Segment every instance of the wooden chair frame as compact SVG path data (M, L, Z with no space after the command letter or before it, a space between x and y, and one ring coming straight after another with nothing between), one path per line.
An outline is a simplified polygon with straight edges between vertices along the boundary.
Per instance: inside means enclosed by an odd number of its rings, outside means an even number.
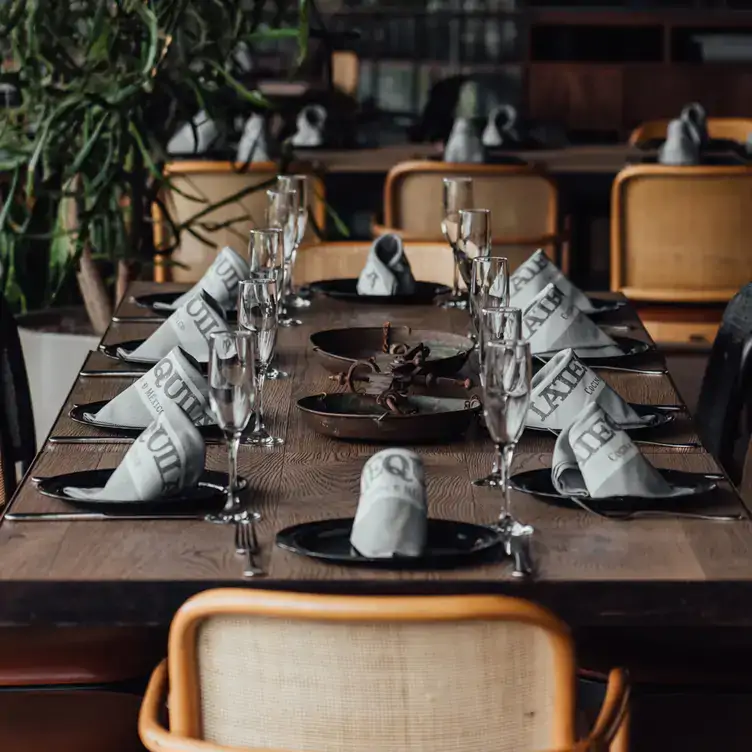
M230 173L242 174L244 173L265 172L279 173L279 166L274 162L263 162L250 164L227 161L187 160L171 162L164 166L164 176L178 175L183 176ZM323 231L326 223L326 206L323 180L304 165L302 166L292 164L287 174L301 173L307 174L314 178L314 188L316 200L313 204L313 216L317 226ZM155 203L153 207L152 216L154 228L154 243L157 250L166 244L166 238L164 216L160 207ZM170 281L169 267L163 263L165 256L161 254L155 254L154 281L159 282Z
M720 303L729 301L738 291L737 287L694 291L667 289L647 289L627 287L624 264L625 254L624 231L625 193L627 185L635 179L670 177L693 178L749 175L752 179L752 167L744 166L677 166L655 165L633 165L622 170L617 176L612 186L611 237L611 255L610 290L623 292L629 299L660 302L709 303Z
M746 142L746 137L740 142L737 130L746 130L747 135L752 134L752 118L731 118L708 118L707 125L710 138L735 140L741 143ZM637 146L641 143L654 139L665 138L668 130L669 119L659 119L644 122L632 131L628 140L629 146Z
M575 665L572 641L567 627L547 610L524 600L502 596L442 596L390 597L319 595L273 591L233 589L221 589L202 593L188 600L177 613L172 623L169 641L168 658L157 667L149 682L139 719L139 732L146 747L154 752L173 750L184 752L240 752L235 748L224 747L201 740L200 692L196 649L198 628L209 617L223 615L249 615L307 621L379 623L384 622L447 622L481 620L511 621L541 628L549 635L554 653L556 682L555 691L554 745L570 749L574 743L575 690ZM629 693L625 674L618 668L611 672L603 707L587 743L606 750L619 731L626 719ZM170 726L169 732L160 721L168 678L170 683L169 702Z

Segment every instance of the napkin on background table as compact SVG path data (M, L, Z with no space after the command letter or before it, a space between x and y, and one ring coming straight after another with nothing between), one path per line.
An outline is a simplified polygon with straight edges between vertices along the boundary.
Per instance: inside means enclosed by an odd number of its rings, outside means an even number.
M323 145L324 141L324 130L327 118L327 111L323 106L316 104L310 104L302 108L296 121L297 129L291 140L292 145L296 147L315 147Z
M424 467L420 455L406 449L390 448L379 452L371 457L364 466L361 478L360 497L352 529L350 541L354 549L363 556L371 558L389 558L395 556L420 557L425 549L427 533L427 506Z
M557 491L564 496L599 498L618 496L630 496L650 498L667 497L684 493L684 489L671 486L638 450L625 431L615 426L597 403L591 403L582 410L569 427L559 435L553 453L552 482Z
M522 335L530 344L532 355L555 353L565 348L573 348L580 357L612 357L624 354L614 340L605 333L582 312L578 309L573 300L557 287L558 283L550 282L523 311L522 326Z
M492 148L519 143L520 138L516 128L518 117L518 112L512 104L501 104L491 110L481 138L483 146Z
M165 403L170 402L179 406L197 426L213 424L208 395L208 383L199 371L198 363L177 345L153 368L104 406L96 414L84 413L87 419L119 426L145 428L163 412Z
M208 341L211 334L221 331L227 331L228 327L222 310L213 298L205 292L201 291L173 314L146 340L134 350L129 352L120 347L117 352L119 356L134 361L142 361L146 363L153 363L160 360L178 345L187 353L201 363L208 363L209 353Z
M64 492L73 499L106 501L151 501L176 494L195 485L203 472L205 463L205 443L189 417L176 404L166 403L164 409L159 415L135 441L104 487L99 489L66 487Z
M700 164L700 151L699 144L695 139L688 124L683 119L676 119L669 122L665 141L659 150L658 160L660 164L680 166L691 166Z
M398 295L409 295L415 292L415 281L403 245L401 237L395 234L386 234L375 240L371 247L365 266L360 275L357 285L357 292L361 295L383 296Z
M266 119L261 115L256 112L245 121L237 148L236 159L237 163L262 163L272 161L270 140L268 135Z
M526 425L537 428L560 430L567 428L586 405L594 401L616 425L626 430L643 426L648 426L656 420L656 416L641 417L598 375L576 357L575 351L569 348L556 354L532 379L531 402Z
M483 163L485 155L483 145L470 120L466 118L459 117L455 121L445 146L443 161L451 163Z
M199 281L189 290L172 303L155 302L153 308L165 310L176 310L184 305L201 291L207 292L224 310L235 310L237 303L237 297L239 282L250 278L250 267L248 261L229 246L225 246L218 254L210 266Z
M191 123L186 123L178 129L168 143L167 150L168 154L203 154L216 145L221 135L217 122L211 119L206 111L202 110L193 119Z
M587 313L592 313L594 308L589 298L570 282L557 266L549 259L543 250L539 249L519 267L515 271L510 278L510 289L511 305L523 309L551 282L555 282L558 288L574 301L580 311Z

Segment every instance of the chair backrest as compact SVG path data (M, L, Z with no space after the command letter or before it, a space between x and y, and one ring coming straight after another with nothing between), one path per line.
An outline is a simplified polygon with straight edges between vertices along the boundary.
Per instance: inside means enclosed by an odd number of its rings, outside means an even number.
M724 312L721 326L713 344L701 387L695 418L697 427L705 448L715 456L733 480L738 481L741 476L743 460L738 457L737 447L740 437L746 451L750 437L750 427L746 426L745 435L740 436L743 408L751 406L750 389L752 382L752 282L744 286L730 301Z
M23 354L16 321L3 296L0 294L0 506L4 503L16 488L16 463L20 463L22 472L26 471L31 464L36 454L36 443L31 398Z
M549 176L529 166L490 165L484 164L460 164L426 161L398 163L387 175L384 194L384 225L402 232L411 239L441 239L442 203L442 178L453 176L468 176L473 178L473 196L476 207L492 209L492 230L494 240L510 244L531 245L548 243L558 230L558 192L554 180Z
M748 138L752 133L752 118L709 118L707 122L708 134L711 139L719 139L736 141L742 144L746 143ZM668 119L663 119L644 122L631 132L628 143L634 146L648 141L666 138L669 121Z
M615 180L612 191L611 244L611 290L622 292L631 299L668 302L707 303L729 301L742 284L752 279L752 258L748 240L752 233L752 167L672 167L660 165L636 165L622 170Z
M267 204L266 189L274 186L280 168L273 162L247 165L212 161L186 161L166 164L165 171L174 187L162 197L176 226L186 222L205 210L207 206L228 199L254 187L259 188L201 216L193 227L193 231L182 231L180 245L167 259L184 265L156 263L155 270L155 281L195 282L199 279L212 262L218 250L227 244L244 253L247 247L249 229L264 225ZM311 210L318 228L323 229L325 221L324 182L312 175ZM158 250L173 241L173 234L161 211L157 210L154 218L155 230L155 246ZM317 238L309 224L305 238L309 242Z
M204 592L188 601L177 613L171 628L168 655L170 690L170 733L222 746L279 750L326 750L330 752L372 752L375 748L397 752L453 752L467 749L503 752L573 746L574 740L574 702L575 668L572 642L565 626L547 611L525 601L499 596L405 597L328 596L241 589Z
M339 51L334 51L331 56L331 62L332 84L338 89L345 93L353 96L357 94L359 81L360 65L359 58L355 52L341 50Z

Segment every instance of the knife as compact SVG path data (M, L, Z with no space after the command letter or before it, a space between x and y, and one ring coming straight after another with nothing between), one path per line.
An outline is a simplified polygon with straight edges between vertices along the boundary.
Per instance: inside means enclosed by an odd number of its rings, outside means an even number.
M118 370L83 370L79 372L79 377L104 377L111 378L115 377L128 378L139 378L145 374L145 370L134 371Z
M159 520L170 521L199 521L205 519L207 514L112 514L93 512L55 512L47 513L24 512L20 513L7 513L3 520L24 522L67 521L111 521L115 520L124 521L155 521Z

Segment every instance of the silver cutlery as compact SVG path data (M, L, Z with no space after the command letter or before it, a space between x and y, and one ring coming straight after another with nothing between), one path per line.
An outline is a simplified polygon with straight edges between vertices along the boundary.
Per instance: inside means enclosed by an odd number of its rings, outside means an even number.
M205 520L205 514L111 514L96 512L27 512L15 513L11 512L5 515L4 520L8 521L27 522L72 521L200 521ZM39 479L33 479L36 483Z
M631 373L642 375L650 375L661 376L669 374L667 369L649 369L633 368L610 365L594 364L592 366L595 370L604 371L609 371Z
M664 510L635 510L628 512L605 512L597 510L589 506L580 499L575 497L569 497L572 501L586 511L606 520L615 521L627 521L650 518L655 519L679 519L721 522L728 522L749 521L749 517L745 515L727 515L707 513Z
M111 436L79 436L62 435L50 437L48 440L50 444L129 444L134 442L137 437ZM204 440L207 445L216 445L223 444L225 440L220 436L204 436ZM241 437L240 445L249 445L253 443L251 437Z
M235 547L236 553L246 556L246 561L243 572L243 576L248 578L265 576L266 572L257 563L255 558L258 553L259 548L255 530L254 522L249 518L235 523Z
M658 441L643 439L633 439L633 442L640 445L673 448L685 448L689 449L694 448L701 448L701 444L697 442L686 442L686 443Z
M112 317L112 322L120 324L121 323L125 324L136 323L163 323L166 319L157 315L147 316L149 315L133 316L120 316L116 315Z
M139 378L145 374L146 370L81 370L78 375L83 378Z

